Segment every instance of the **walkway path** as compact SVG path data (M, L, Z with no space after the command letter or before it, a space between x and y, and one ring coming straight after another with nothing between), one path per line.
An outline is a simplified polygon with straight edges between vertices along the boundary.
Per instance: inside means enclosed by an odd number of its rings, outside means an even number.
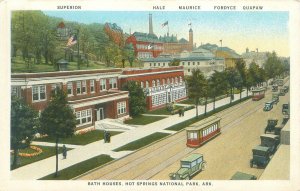
M45 142L40 142L35 141L31 142L31 145L41 146L45 146L54 147L55 145L55 143ZM78 145L64 144L58 144L58 147L62 147L64 145L68 148L76 149L77 148L82 147L82 145Z
M84 146L78 147L72 150L68 151L68 157L64 160L59 160L59 170L60 170L102 154L107 154L114 158L124 157L127 153L128 155L132 151L119 153L113 152L113 150L133 141L140 139L156 132L161 132L165 129L171 126L195 117L195 109L191 109L193 110L186 111L184 116L180 117L177 115L173 115L166 118L144 126L140 126L139 128L133 129L120 134L116 135L111 138L111 143L104 143L103 140L97 141ZM11 172L11 179L18 180L32 180L41 178L55 172L55 156L53 156L48 158L16 169ZM229 97L221 100L216 101L215 106L216 108L220 107L229 103L230 101ZM204 106L198 106L199 111L199 115L204 113ZM213 103L207 104L207 111L211 111L213 108ZM240 95L238 94L234 95L234 100L238 100ZM242 93L242 97L247 96L245 91ZM60 159L63 157L60 154Z

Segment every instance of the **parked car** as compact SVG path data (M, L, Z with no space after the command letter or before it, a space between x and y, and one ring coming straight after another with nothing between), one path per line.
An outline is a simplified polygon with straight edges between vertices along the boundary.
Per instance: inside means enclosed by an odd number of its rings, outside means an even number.
M286 94L289 90L289 86L283 86L283 88Z
M285 104L283 104L282 107L282 113L284 116L285 117L289 118L290 112L289 103Z
M187 180L191 179L192 176L199 172L204 170L206 166L206 161L204 161L203 156L202 154L194 153L185 158L181 160L180 165L180 169L175 173L170 173L169 176L171 180L182 180L186 179Z
M267 147L269 148L270 154L274 154L276 151L280 142L279 135L267 134L263 134L260 136L261 142L260 146Z
M285 91L282 87L279 91L279 96L284 96L285 95Z
M251 169L255 164L258 167L266 167L270 160L270 151L269 147L257 146L253 149L252 148L253 157L250 161L250 165Z
M278 92L278 85L274 84L272 86L272 92Z
M273 107L273 101L268 101L270 102L266 102L264 107L263 110L266 111L270 111Z
M278 120L276 119L268 119L267 125L264 132L265 132L265 134L268 132L274 132L275 130L276 124L277 126Z
M272 100L273 104L277 104L279 101L279 97L278 93L273 93L272 96Z
M257 180L257 177L253 175L237 171L231 178L231 180Z

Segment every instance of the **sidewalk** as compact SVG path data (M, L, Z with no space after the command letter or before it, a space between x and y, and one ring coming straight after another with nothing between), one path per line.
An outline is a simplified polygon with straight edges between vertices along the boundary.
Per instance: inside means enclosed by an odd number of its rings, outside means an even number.
M62 155L59 155L59 162L58 166L60 170L102 154L109 155L114 158L119 158L124 156L132 152L132 151L115 152L111 151L131 142L142 138L156 132L169 132L163 130L171 126L195 117L196 113L195 109L185 111L185 114L182 118L177 115L173 115L166 118L150 124L139 127L111 137L111 143L104 143L103 140L97 141L84 146L81 146L69 151L68 152L67 159L62 160ZM32 180L41 178L50 174L54 173L55 169L55 156L27 165L11 171L11 179L16 180ZM216 101L215 106L217 108L229 103L230 101L229 97ZM213 110L213 103L207 104L207 112ZM204 114L204 106L198 106L199 111L199 115ZM234 101L239 100L239 94L234 95ZM242 92L242 97L246 97L246 91Z

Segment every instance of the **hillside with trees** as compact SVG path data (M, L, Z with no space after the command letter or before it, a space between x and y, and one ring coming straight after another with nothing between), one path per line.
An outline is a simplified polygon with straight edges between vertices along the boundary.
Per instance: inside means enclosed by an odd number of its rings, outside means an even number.
M110 67L125 67L125 64L132 65L134 60L133 48L129 45L125 46L123 39L122 44L116 44L104 30L104 24L97 23L89 24L85 24L74 22L66 21L60 18L50 17L39 11L13 11L12 16L11 27L12 31L11 40L11 50L12 72L30 72L53 71L58 69L56 63L62 59L69 61L70 69L90 69ZM77 43L69 47L67 45L68 39L74 35L76 36ZM63 31L65 36L61 36L59 25L63 25ZM125 38L123 34L121 38Z

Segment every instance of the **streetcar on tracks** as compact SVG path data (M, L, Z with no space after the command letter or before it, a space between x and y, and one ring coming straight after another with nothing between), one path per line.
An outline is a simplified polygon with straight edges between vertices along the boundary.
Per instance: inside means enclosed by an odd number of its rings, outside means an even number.
M252 99L253 101L257 101L263 99L265 96L265 88L261 87L263 88L257 88L253 90L252 91Z
M221 132L220 122L221 118L218 117L213 115L214 116L211 116L202 120L191 125L186 128L187 138L186 146L194 148L202 145L213 138L220 134Z

